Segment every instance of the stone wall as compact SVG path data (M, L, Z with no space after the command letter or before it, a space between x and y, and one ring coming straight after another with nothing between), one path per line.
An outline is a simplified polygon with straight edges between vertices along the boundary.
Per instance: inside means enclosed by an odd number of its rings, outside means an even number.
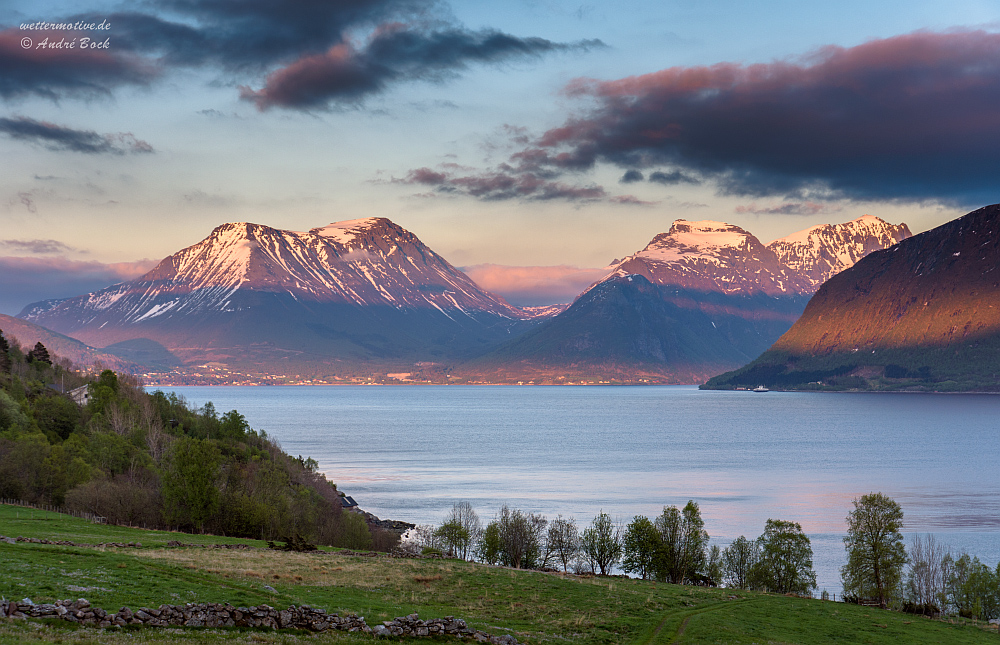
M306 606L292 606L283 611L266 605L246 608L226 604L206 603L179 605L161 605L157 608L141 608L135 611L125 607L113 613L91 606L86 599L62 600L49 604L35 604L26 598L20 602L0 600L0 616L18 619L37 618L57 618L92 627L107 628L140 625L157 627L174 626L209 627L242 627L284 629L304 629L316 632L335 630L367 633L379 636L412 636L416 637L447 636L469 639L493 645L518 645L518 641L511 635L493 635L469 628L464 620L448 617L423 621L415 614L384 622L373 627L368 626L364 618L354 615L341 616Z

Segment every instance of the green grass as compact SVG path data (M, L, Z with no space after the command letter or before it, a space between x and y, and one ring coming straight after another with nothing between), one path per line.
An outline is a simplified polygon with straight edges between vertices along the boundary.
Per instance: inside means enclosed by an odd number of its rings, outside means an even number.
M27 537L69 541L91 544L114 542L139 542L144 547L163 547L172 539L188 544L226 544L245 543L265 547L267 542L217 536L195 535L166 531L144 530L111 525L93 523L63 514L41 510L0 504L0 535L11 537Z
M452 615L466 619L471 626L493 633L512 633L522 642L590 645L692 643L996 643L997 635L973 624L955 624L838 603L754 593L663 584L620 578L583 578L495 568L452 560L418 560L356 557L329 552L307 554L264 551L162 548L167 541L218 543L226 540L212 536L192 536L97 525L58 515L0 506L0 533L88 542L139 541L143 549L101 549L0 543L0 594L9 599L29 598L36 602L82 597L107 610L189 602L227 602L237 605L310 605L331 611L359 613L371 624L417 611L424 619ZM28 642L99 643L269 642L274 643L320 642L361 638L340 633L321 635L222 630L179 629L132 631L115 636L59 623L0 621L0 644Z

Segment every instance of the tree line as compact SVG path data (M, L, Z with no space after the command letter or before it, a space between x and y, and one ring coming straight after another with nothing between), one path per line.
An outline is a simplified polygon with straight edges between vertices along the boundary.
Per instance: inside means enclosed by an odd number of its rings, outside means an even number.
M457 502L439 526L418 526L403 542L407 548L503 566L607 575L617 570L642 579L679 584L694 584L812 596L817 587L811 544L799 523L768 518L762 534L756 538L738 537L723 548L711 544L697 503L691 500L682 508L667 506L653 519L637 515L628 524L614 520L603 509L585 528L559 514L554 520L504 505L485 526L469 502ZM846 564L840 569L846 601L929 615L954 614L977 619L1000 619L1000 564L993 570L966 552L955 556L931 536L914 536L908 553L902 537L903 513L898 503L881 493L873 493L856 498L847 517L847 532L844 538Z
M235 410L219 414L210 402L196 411L173 393L145 392L136 378L104 369L95 374L77 372L67 360L52 357L40 342L27 352L0 333L0 496L65 507L106 517L112 523L273 540L301 538L314 543L360 549L391 549L399 536L371 527L361 514L343 511L339 490L318 471L316 461L286 455L276 441L264 432L252 430L244 417ZM64 393L84 386L89 396L83 406Z
M409 546L428 552L437 552L494 565L608 575L617 569L643 579L679 584L720 585L785 593L810 594L816 585L809 539L796 522L768 520L760 537L750 541L742 536L724 549L711 544L698 504L691 500L683 508L668 506L654 519L636 515L626 526L602 510L588 526L580 527L575 519L558 516L551 521L540 515L503 505L494 518L485 525L468 502L457 503L439 526L419 526L408 539Z

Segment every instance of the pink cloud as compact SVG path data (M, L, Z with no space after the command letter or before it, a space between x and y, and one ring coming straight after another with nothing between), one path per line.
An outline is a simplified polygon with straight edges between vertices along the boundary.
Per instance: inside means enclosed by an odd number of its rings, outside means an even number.
M595 282L609 273L608 268L582 268L564 265L554 266L511 266L492 264L481 264L461 268L462 270L480 286L487 290L501 295L511 303L520 306L534 306L572 302L576 297Z

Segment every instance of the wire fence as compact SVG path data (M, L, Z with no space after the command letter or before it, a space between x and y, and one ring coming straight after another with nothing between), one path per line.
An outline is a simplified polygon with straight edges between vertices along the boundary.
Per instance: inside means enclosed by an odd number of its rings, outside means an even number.
M71 510L64 507L58 507L50 505L30 502L23 500L4 498L0 498L0 504L15 506L44 511L65 514L98 524L106 524L107 520L105 517L84 511Z

